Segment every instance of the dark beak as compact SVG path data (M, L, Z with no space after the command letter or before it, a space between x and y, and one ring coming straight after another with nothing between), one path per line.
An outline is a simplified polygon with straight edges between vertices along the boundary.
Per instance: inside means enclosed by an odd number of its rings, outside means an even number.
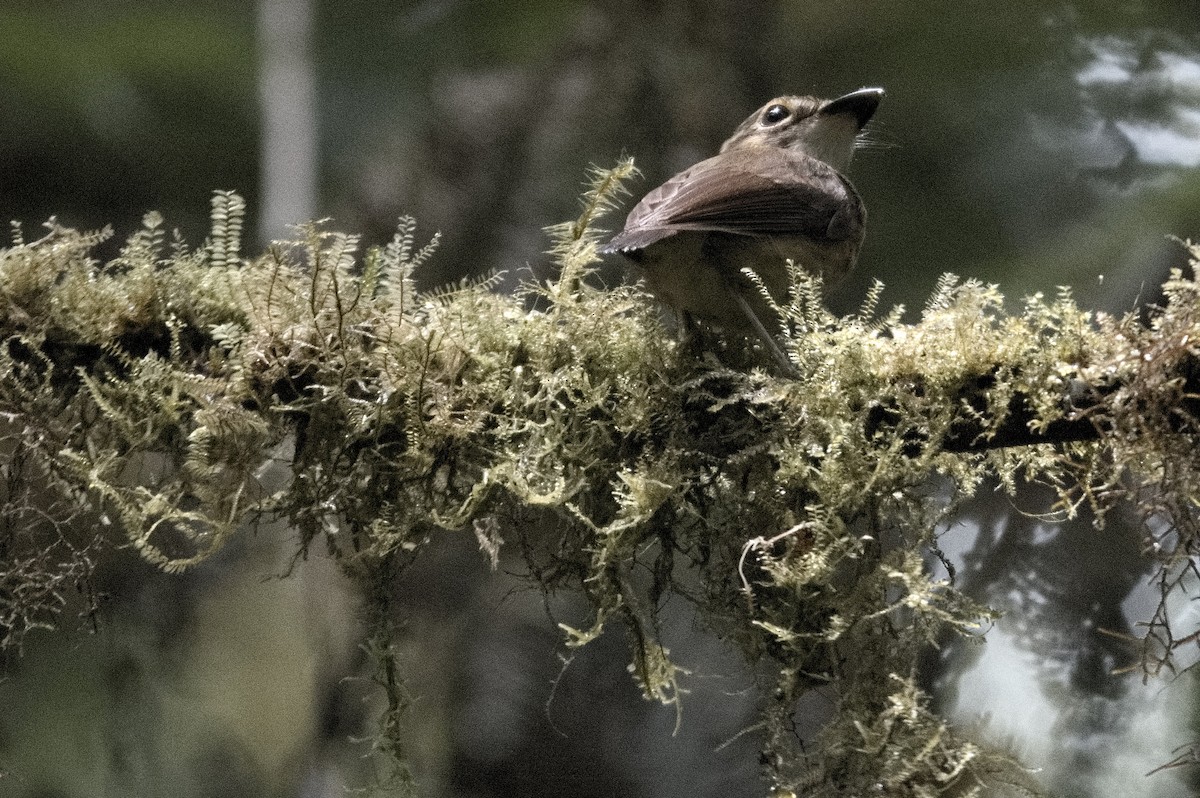
M820 109L821 115L846 114L854 115L860 129L867 124L875 112L885 92L882 88L863 88L832 100Z

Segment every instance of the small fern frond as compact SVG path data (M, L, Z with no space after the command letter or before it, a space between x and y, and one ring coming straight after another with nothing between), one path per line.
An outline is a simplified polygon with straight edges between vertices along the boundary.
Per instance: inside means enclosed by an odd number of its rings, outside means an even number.
M544 228L551 241L551 247L548 253L553 256L559 267L560 278L551 290L552 300L563 301L573 291L589 266L598 259L596 251L598 239L604 232L594 227L596 221L618 206L620 199L629 193L623 183L638 173L631 157L622 157L614 168L606 169L590 166L588 186L581 198L582 211L574 221L566 222Z
M246 206L243 198L234 191L215 191L211 201L212 207L211 216L212 228L207 247L211 264L222 268L238 265L240 255L241 237Z
M830 325L833 319L824 304L824 285L822 277L809 271L790 258L786 262L786 271L788 276L789 294L787 304L777 311L781 315L785 333L793 336L798 332L806 332Z
M392 239L383 249L379 257L378 284L386 304L402 314L410 311L417 294L414 277L416 269L429 260L439 246L441 234L437 231L423 247L413 252L417 220L407 215L399 218L397 228Z
M422 293L423 298L445 303L464 293L475 291L490 291L503 282L507 272L503 270L492 269L484 274L464 277L454 282L443 285Z
M853 324L869 333L878 333L894 327L900 323L905 309L904 305L895 305L885 313L881 315L880 306L885 285L881 280L874 279L856 313L846 319L847 324Z
M761 276L754 269L747 267L741 269L742 274L748 279L756 291L762 298L769 308L775 313L781 317L785 310L779 305L775 298L770 292Z
M924 312L925 316L947 309L953 304L954 296L960 284L960 279L957 275L947 272L940 276L932 294L926 303Z
M600 234L591 227L594 221L617 208L621 199L629 195L629 190L624 184L629 179L640 174L634 164L632 157L623 156L613 168L605 169L592 165L588 171L588 186L581 198L582 211L579 217L571 224L570 239L576 241L582 239L590 232Z
M861 320L866 320L875 318L878 312L879 305L885 285L879 278L874 278L859 307L856 317Z

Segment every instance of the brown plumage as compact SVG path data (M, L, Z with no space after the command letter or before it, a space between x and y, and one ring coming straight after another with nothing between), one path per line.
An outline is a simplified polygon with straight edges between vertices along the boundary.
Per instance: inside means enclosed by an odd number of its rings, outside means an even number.
M624 229L601 249L605 252L619 252L641 266L650 290L672 307L729 329L756 333L785 369L790 365L767 329L777 329L778 319L741 269L753 269L778 304L787 300L788 281L785 262L788 258L833 284L852 268L865 233L865 209L853 185L838 171L848 166L857 135L877 108L883 90L864 89L831 101L808 97L783 97L772 100L745 121L715 156L690 167L647 194L629 214Z

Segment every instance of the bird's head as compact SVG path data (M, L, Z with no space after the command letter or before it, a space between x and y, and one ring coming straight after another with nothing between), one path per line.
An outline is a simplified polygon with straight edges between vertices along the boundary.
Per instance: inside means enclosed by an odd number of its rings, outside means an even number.
M881 88L863 88L832 100L806 96L781 96L768 102L747 119L721 147L721 153L736 149L767 146L795 149L828 164L838 171L843 171L849 164L859 134L875 112L884 94Z

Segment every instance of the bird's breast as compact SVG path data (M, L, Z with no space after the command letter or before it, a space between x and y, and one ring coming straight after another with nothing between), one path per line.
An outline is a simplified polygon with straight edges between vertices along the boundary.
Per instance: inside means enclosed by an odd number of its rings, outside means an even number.
M757 274L777 304L786 304L790 288L786 262L790 259L808 272L822 276L827 286L837 282L851 269L856 258L860 239L853 239L835 242L819 242L805 236L754 237L722 233L684 230L658 241L642 250L636 261L644 274L648 289L667 304L728 329L749 330L749 322L730 292L738 291L747 299L760 319L767 320L775 315L758 289L742 270L749 269Z

